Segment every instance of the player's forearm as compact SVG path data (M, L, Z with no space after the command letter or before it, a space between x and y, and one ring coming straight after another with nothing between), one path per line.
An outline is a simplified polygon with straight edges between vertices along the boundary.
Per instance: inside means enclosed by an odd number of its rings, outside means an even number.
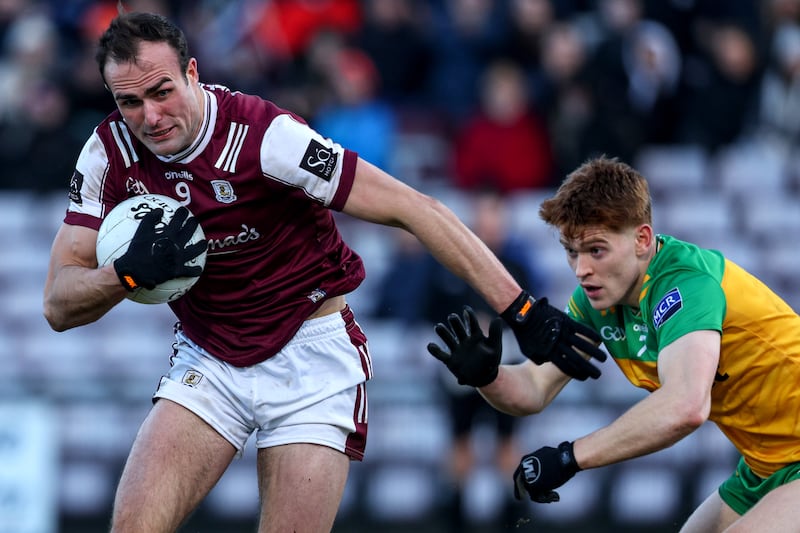
M679 401L671 401L661 397L660 390L656 390L635 405L611 424L575 441L574 446L575 457L581 468L585 469L603 466L646 455L669 447L694 431L703 422L682 409Z
M96 321L124 298L126 293L119 280L112 266L95 269L76 266L62 266L53 278L46 284L44 298L44 315L51 327L57 331L62 331Z
M480 239L443 203L412 188L366 161L359 158L354 183L343 211L352 216L372 222L405 229L414 235L442 265L473 287L489 305L499 313L506 309L520 293L522 289L498 259Z
M436 200L431 201L424 220L414 219L407 228L422 242L439 262L474 288L489 305L499 313L508 307L520 293L522 289L489 248L461 222L451 210Z
M538 366L529 361L518 364L510 365L501 365L496 379L488 385L478 390L486 401L496 409L505 413L516 416L525 416L541 412L553 399L570 379L550 364Z

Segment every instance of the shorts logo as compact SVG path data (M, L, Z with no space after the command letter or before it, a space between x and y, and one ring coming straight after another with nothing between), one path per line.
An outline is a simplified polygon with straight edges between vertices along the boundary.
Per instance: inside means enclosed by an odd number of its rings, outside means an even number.
M318 302L326 296L326 292L324 290L317 288L312 291L307 297L310 300L314 303Z
M181 381L185 385L193 388L198 386L204 376L200 372L191 369L186 371Z
M83 174L76 169L73 174L70 180L69 187L69 199L73 202L79 205L82 205L82 201L81 190L84 178Z
M228 204L237 200L237 197L230 182L226 180L212 180L211 185L214 190L216 199L222 203Z
M682 309L682 302L681 295L677 287L670 290L659 302L653 311L653 322L656 329L660 328L662 324Z
M300 168L305 170L326 181L330 181L337 164L338 156L332 149L325 146L317 141L312 139L300 163Z

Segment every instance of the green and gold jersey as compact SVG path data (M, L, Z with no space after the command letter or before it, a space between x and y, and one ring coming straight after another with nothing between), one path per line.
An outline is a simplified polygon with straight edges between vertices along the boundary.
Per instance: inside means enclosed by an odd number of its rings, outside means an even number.
M716 251L704 249L668 236L658 236L660 249L649 265L639 298L639 310L622 305L603 310L594 310L580 287L575 290L568 305L568 315L598 331L608 351L628 379L635 385L652 392L660 386L657 369L659 349L691 331L714 330L721 333L720 361L711 394L712 400L710 417L736 447L756 474L765 477L790 463L800 461L800 317L779 297L759 280Z

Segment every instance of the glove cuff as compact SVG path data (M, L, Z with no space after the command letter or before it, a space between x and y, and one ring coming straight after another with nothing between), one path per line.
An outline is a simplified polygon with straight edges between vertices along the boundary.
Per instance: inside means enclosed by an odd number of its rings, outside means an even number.
M116 273L122 285L128 292L132 292L139 288L140 286L136 281L131 274L125 272L121 269L119 264L120 260L118 258L113 264Z
M527 291L523 290L509 307L504 310L500 315L509 325L515 325L524 323L532 309L534 304L537 300ZM546 298L541 299L546 303Z
M558 447L559 455L559 459L565 471L570 472L570 477L576 473L582 470L577 463L574 455L573 446L574 443L569 441L564 441Z

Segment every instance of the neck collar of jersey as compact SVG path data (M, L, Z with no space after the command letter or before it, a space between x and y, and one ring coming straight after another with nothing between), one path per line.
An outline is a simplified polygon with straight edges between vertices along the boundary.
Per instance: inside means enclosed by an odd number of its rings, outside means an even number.
M204 151L205 147L209 144L213 133L216 120L218 103L215 96L210 92L201 86L202 92L204 96L204 115L202 123L197 136L191 144L185 149L176 154L165 156L157 155L158 159L166 163L179 163L188 164Z

